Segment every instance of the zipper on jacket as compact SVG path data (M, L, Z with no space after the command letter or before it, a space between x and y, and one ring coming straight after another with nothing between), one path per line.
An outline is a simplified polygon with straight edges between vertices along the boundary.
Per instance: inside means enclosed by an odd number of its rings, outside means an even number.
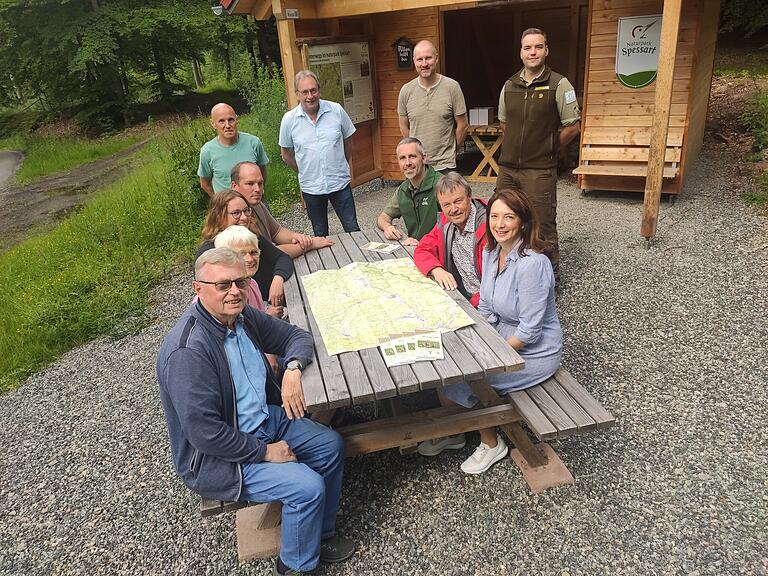
M529 90L527 86L525 90L524 103L523 114L522 121L519 151L519 155L518 168L522 168L522 160L524 140L524 134L526 123Z

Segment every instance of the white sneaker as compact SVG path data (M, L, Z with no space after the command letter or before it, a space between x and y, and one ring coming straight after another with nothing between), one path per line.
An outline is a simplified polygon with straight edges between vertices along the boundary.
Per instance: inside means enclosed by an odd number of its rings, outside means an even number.
M417 450L420 455L427 456L436 456L446 449L457 450L462 448L466 445L465 434L461 433L456 435L428 440L420 443Z
M497 435L497 446L492 448L481 442L470 457L462 463L461 470L468 474L480 474L488 470L494 464L502 459L508 454L509 448L503 440L500 435Z

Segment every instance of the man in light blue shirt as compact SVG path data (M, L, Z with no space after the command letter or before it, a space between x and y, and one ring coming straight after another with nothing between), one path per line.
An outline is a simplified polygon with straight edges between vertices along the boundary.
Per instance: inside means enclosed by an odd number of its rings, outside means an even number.
M318 78L313 72L306 70L297 73L294 84L300 105L287 112L282 119L279 138L282 158L289 167L298 172L300 186L315 236L328 236L327 206L330 201L346 233L359 230L351 187L349 161L351 148L349 140L356 130L346 111L337 103L321 99Z
M198 171L201 187L211 198L217 192L230 188L231 184L231 178L230 173L233 166L240 162L249 161L259 165L263 176L266 181L266 169L269 159L259 138L253 135L243 132L239 132L237 128L238 118L233 108L226 103L219 103L212 108L210 122L212 126L216 131L216 137L204 144L201 148Z

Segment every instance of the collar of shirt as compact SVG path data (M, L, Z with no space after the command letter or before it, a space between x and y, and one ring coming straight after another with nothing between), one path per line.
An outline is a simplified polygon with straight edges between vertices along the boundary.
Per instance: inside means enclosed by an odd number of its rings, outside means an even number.
M315 122L317 122L321 116L325 113L330 111L331 107L328 101L320 99L319 107ZM305 118L310 119L308 115L299 103L297 115L307 117Z
M522 238L520 238L514 245L506 257L506 261L510 261L514 262L520 259L519 248L522 242ZM498 244L494 250L494 259L498 261L500 254L502 245Z
M443 76L440 74L438 74L438 79L436 83L431 86L427 87L422 84L420 80L421 80L421 76L417 77L417 83L419 87L426 91L428 93L432 91L438 86L441 81Z
M520 73L520 78L526 86L527 86L533 83L539 79L542 75L543 74L545 69L542 69L541 73L538 75L532 80L530 82L526 79L525 74L525 68L524 66Z
M473 202L471 200L471 207L469 215L466 223L463 230L459 232L464 235L475 232L476 208Z

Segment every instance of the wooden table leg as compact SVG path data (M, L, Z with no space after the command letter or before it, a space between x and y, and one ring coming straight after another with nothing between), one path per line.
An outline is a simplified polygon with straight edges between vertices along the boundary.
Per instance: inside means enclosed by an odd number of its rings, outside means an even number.
M390 409L392 417L397 417L402 415L404 411L403 411L401 399L398 395L397 396L387 399ZM398 449L401 454L410 454L415 453L418 448L418 442L400 446Z

